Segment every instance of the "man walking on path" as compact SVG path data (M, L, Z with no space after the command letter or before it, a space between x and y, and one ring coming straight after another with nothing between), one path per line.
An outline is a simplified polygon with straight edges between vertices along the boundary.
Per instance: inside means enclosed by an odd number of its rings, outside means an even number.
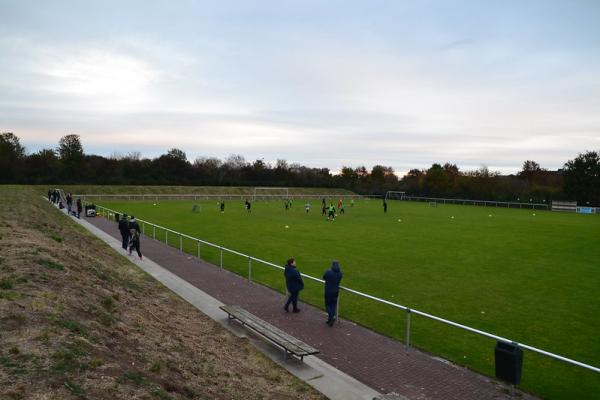
M339 291L339 286L343 275L340 269L338 261L333 261L331 268L326 271L323 276L323 280L325 281L324 290L325 307L328 314L328 319L326 323L330 326L332 326L336 318L337 306Z
M126 250L127 250L129 238L129 228L127 218L127 214L123 214L120 219L118 225L119 232L121 233L122 239L122 248Z
M292 304L294 313L301 311L297 306L299 293L304 287L303 281L299 271L298 271L296 267L296 263L294 257L287 260L285 268L284 274L286 281L286 286L289 293L289 297L284 307L285 312L289 312L289 305Z
M137 229L131 228L130 231L129 241L128 245L129 249L129 255L131 256L133 248L134 249L135 249L141 261L142 258L143 260L142 254L140 250L140 241L139 232L135 230Z
M72 201L73 201L71 193L68 193L66 197L67 209L68 215L71 215L72 207Z

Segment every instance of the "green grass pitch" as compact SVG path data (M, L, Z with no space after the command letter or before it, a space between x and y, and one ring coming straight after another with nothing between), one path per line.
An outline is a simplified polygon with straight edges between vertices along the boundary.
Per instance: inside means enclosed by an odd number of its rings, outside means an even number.
M244 209L242 201L226 201L225 213L219 213L216 202L184 201L144 202L135 201L105 202L99 204L196 237L281 265L290 257L295 257L300 271L320 278L332 260L339 260L345 275L342 285L379 297L593 365L600 366L600 216L488 207L445 205L431 207L426 203L391 201L386 215L379 200L359 200L353 208L346 202L346 214L329 223L321 214L320 200L312 200L310 214L304 211L304 201L298 199L287 212L282 201L254 202L251 215ZM413 315L411 322L411 344L491 376L494 372L493 341ZM598 398L600 391L600 375L526 351L523 372L522 388L548 398ZM405 337L405 312L342 292L340 300L341 315L399 340ZM284 287L282 272L254 262L251 278L281 291ZM300 299L322 307L322 287L316 283L307 282ZM247 272L247 259L225 254L225 267L245 276ZM218 265L218 251L202 245L201 257ZM184 249L193 254L198 250L193 242L184 241ZM193 204L201 204L201 212L191 213ZM179 239L171 235L170 244L179 247ZM156 230L157 239L164 240L164 231ZM152 236L152 228L146 227L146 235Z

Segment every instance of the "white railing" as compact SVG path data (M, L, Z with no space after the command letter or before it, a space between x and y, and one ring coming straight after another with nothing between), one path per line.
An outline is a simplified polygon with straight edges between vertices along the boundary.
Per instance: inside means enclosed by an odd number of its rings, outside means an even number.
M421 201L438 202L444 204L454 204L488 206L515 208L545 209L549 209L548 204L544 203L520 202L505 202L501 201L479 200L464 199L442 198L429 197L409 196L404 195L402 200L410 200Z
M406 331L405 342L407 346L410 346L410 334L411 314L417 315L451 326L485 337L499 341L515 345L533 352L583 368L600 373L600 368L559 355L522 343L458 323L402 305L346 287L340 286L340 290L383 304L406 311ZM200 239L173 230L138 218L137 220L142 224L142 232L146 237L146 225L152 226L152 238L156 240L156 229L165 230L165 244L168 244L168 234L170 233L179 237L179 250L183 252L183 237L197 243L197 257L201 259L201 244L218 249L220 253L220 259L219 266L223 270L223 256L224 252L237 255L248 259L248 280L252 281L252 263L257 262L284 271L284 267L225 247ZM101 215L109 217L115 214L123 215L122 213L105 207L96 205L97 209L104 210ZM320 283L324 283L324 280L302 273L302 277Z
M332 198L355 199L363 198L365 196L354 194L338 194L326 193L324 194L269 194L259 194L255 196L254 194L74 194L73 198L80 198L83 200L150 200L158 201L163 200L243 200L249 199L268 200L299 199L313 199Z

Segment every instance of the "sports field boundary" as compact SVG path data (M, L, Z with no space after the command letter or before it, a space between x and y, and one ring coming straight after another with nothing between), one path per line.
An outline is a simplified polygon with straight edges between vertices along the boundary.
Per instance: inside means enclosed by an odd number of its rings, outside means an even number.
M166 246L164 242L147 236L143 246L145 258L149 258L167 271L183 279L184 286L190 284L221 302L240 305L252 313L320 350L320 355L310 356L308 360L328 365L379 393L393 392L410 399L479 400L487 399L508 400L518 397L524 400L532 400L536 397L490 377L425 352L348 320L330 327L326 325L324 311L308 303L301 303L302 310L301 314L285 313L282 308L286 295L226 269L221 269L218 264L198 259L172 246ZM81 218L115 240L120 240L120 234L113 222L106 218ZM120 246L115 245L115 249L120 252ZM278 348L276 354L283 358ZM354 399L354 395L343 398ZM337 391L334 386L328 390Z
M340 286L341 290L406 312L405 318L406 329L405 344L410 347L410 333L411 315L414 314L447 325L457 328L491 339L501 342L517 346L523 349L585 369L590 370L596 373L600 373L600 368L522 343L452 321L418 310L367 294L344 286ZM168 244L168 232L179 237L179 251L183 252L183 238L197 242L197 252L196 257L201 260L201 244L212 247L219 250L220 254L220 268L224 269L223 260L223 255L225 252L239 256L247 259L248 263L248 273L247 277L248 281L252 281L252 263L259 263L280 270L284 269L282 266L200 239L153 223L142 219L137 219L141 226L143 236L151 237L156 240L156 229L165 231L165 244ZM101 210L101 215L109 220L116 214L121 215L124 213L101 206L96 205L97 209ZM324 280L302 273L303 277L309 280L323 284ZM152 228L152 236L146 234L146 224Z

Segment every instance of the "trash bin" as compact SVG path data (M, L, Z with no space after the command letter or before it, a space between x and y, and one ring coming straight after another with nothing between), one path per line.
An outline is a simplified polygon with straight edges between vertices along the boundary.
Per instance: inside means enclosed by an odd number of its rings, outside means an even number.
M523 357L523 350L516 344L498 341L495 347L495 372L497 378L514 385L520 384L521 380Z
M118 213L114 213L116 223L117 222L119 222L120 218L120 214Z

